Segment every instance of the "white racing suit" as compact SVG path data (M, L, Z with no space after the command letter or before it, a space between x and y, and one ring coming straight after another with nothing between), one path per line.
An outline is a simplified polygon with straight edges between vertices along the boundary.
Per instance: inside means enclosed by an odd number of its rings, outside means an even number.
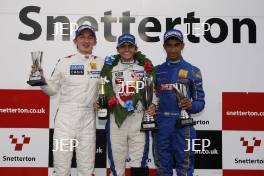
M53 72L51 77L46 86L41 86L43 92L51 96L60 91L59 107L55 119L53 140L63 141L63 144L68 144L62 146L63 151L60 148L54 151L54 166L55 176L69 176L70 174L72 157L73 153L70 148L73 144L70 144L72 139L76 140L78 144L76 148L77 168L77 172L78 176L92 176L94 171L96 140L96 134L95 113L93 108L93 104L96 100L98 93L98 86L101 68L102 68L104 61L101 59L92 55L86 56L78 53L59 60ZM55 145L55 141L53 141L53 149L58 148Z
M140 132L141 125L143 114L143 105L139 102L136 109L132 115L128 116L122 124L120 128L116 125L114 114L110 114L110 119L108 119L106 126L107 141L108 147L108 157L109 159L111 172L113 176L124 176L125 172L126 164L126 160L129 156L129 164L131 167L131 175L143 176L147 175L148 170L146 166L147 166L148 153L149 147L149 138L148 133ZM120 104L124 107L124 101L131 98L134 94L124 93L118 93L123 91L126 92L126 89L123 89L122 82L126 84L126 81L136 81L142 78L144 72L144 68L133 61L132 63L123 63L119 61L118 65L114 66L112 72L112 84L117 98Z

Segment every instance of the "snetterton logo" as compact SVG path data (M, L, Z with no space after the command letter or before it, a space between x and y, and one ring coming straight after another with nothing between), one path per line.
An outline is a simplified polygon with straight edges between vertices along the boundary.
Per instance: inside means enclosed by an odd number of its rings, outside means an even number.
M246 42L251 43L256 43L257 29L256 31L257 26L254 20L248 17L243 19L239 18L233 18L231 26L222 18L210 18L202 21L200 18L195 16L195 12L188 12L186 17L174 17L156 18L152 16L140 18L141 17L130 16L130 11L124 11L121 16L114 17L111 10L104 12L103 16L99 17L90 16L86 15L74 20L73 24L68 16L47 16L47 21L45 27L42 26L43 22L38 22L28 17L32 15L37 16L40 12L42 7L36 6L26 6L19 11L19 20L25 25L32 28L33 32L28 34L21 31L18 36L18 39L28 41L36 40L42 35L42 29L46 27L46 40L50 41L54 41L56 35L53 35L58 33L56 30L57 23L62 23L61 32L63 41L70 41L70 34L73 32L77 25L88 23L98 32L100 21L103 25L103 32L105 40L109 42L115 42L118 36L112 32L115 31L112 29L114 25L119 25L120 29L122 29L122 33L130 33L131 24L136 23L133 26L138 29L138 34L141 40L148 42L158 42L161 40L160 35L155 33L161 33L164 27L163 31L181 26L186 25L186 29L183 33L187 34L186 39L192 43L200 43L200 41L203 37L208 43L220 43L226 40L229 34L233 39L233 43L241 43L241 36L248 36ZM246 27L247 27L249 33L242 33L240 29ZM215 25L220 29L216 31L216 36L212 34L215 32L212 29ZM229 32L233 30L233 34ZM120 24L115 24L119 22Z
M0 148L0 167L18 167L16 168L25 167L42 167L48 164L48 156L46 151L49 145L49 130L45 129L25 128L0 128L0 139L1 143ZM30 174L26 173L10 174L5 174L0 168L0 175L6 175L4 176L15 175L26 175L43 176L40 174Z
M17 156L9 156L3 155L2 157L2 161L5 162L15 162L13 161L22 162L34 162L36 161L36 157L22 156L20 156L21 152L23 155L23 150L26 143L26 145L30 143L31 139L31 137L24 135L26 134L21 135L21 137L18 137L12 134L10 135L9 136L10 142L13 146L14 144L14 149L11 149L17 152L19 152L19 154L17 153L16 152ZM20 141L22 142L19 142Z
M15 146L15 151L22 151L23 145L25 144L29 144L30 142L30 137L26 137L26 135L22 135L23 141L22 143L18 143L18 137L17 139L14 135L10 135L9 137L11 140L11 144L14 144Z
M256 138L257 137L253 137L251 141L246 140L244 139L246 138L242 137L241 136L240 141L242 141L242 147L243 145L246 149L246 153L253 153L255 148L258 147L260 147L261 143L261 140ZM249 142L252 142L253 144L254 145L250 145Z
M257 131L263 131L264 129L264 108L263 103L264 93L256 92L223 92L222 97L222 118L223 130L234 130Z
M256 137L252 137L252 139L247 141L245 137L240 137L240 141L242 142L241 147L246 150L243 150L243 152L247 153L243 156L245 157L237 157L236 156L234 164L250 165L258 165L263 166L264 162L264 160L263 156L261 152L262 149L259 148L261 148L261 139L257 139ZM261 150L256 150L257 148L259 149ZM255 167L257 166L253 166Z
M40 90L30 90L2 89L0 92L0 128L49 128L49 96L44 93Z

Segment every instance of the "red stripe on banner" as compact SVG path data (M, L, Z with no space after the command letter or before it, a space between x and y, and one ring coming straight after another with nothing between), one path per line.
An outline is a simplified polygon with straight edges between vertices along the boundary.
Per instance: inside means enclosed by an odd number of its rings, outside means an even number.
M156 169L149 169L149 176L156 176ZM125 176L131 176L131 169L130 168L126 168L125 172ZM111 172L110 168L107 168L106 171L106 175L109 176L110 176Z
M0 175L3 176L48 176L48 168L46 167L0 167Z
M106 176L109 176L111 172L110 173L110 168L106 168Z
M264 176L264 170L223 170L223 176Z
M49 96L45 94L40 90L0 90L0 127L3 128L49 128Z
M264 107L263 105L264 93L257 93L235 92L223 92L222 95L222 118L223 130L245 130L252 131L250 130L260 131L264 130Z
M156 174L157 170L155 169L149 169L149 176L156 176L157 172Z

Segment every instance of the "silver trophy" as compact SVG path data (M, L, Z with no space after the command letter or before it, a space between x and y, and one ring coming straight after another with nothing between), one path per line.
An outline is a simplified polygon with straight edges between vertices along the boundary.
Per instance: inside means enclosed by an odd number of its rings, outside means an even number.
M46 85L46 83L40 71L39 70L41 67L42 60L43 56L43 52L41 51L34 51L36 52L31 52L31 56L33 65L33 67L34 65L37 71L33 73L31 73L29 77L29 81L27 81L28 84L32 86L39 86Z
M187 111L182 109L180 113L180 117L177 122L176 125L176 127L181 128L188 126L192 126L196 124L194 120L190 116ZM173 86L174 90L175 88L177 101L179 103L182 99L187 98L188 98L187 90L187 86L185 84L181 83L177 83L173 84Z
M143 105L145 110L143 116L143 118L141 124L141 131L153 131L158 129L157 127L157 123L154 116L149 115L146 111L146 110L152 103L154 87L154 82L153 77L149 76L148 74L144 73L142 80L144 84L144 88L142 89L140 89L141 96L141 100L142 104Z

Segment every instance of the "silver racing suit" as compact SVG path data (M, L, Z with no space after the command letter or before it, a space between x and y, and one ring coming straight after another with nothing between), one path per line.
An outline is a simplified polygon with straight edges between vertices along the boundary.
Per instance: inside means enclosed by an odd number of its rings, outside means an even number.
M73 152L71 150L70 145L71 139L75 139L78 144L76 150L77 166L78 164L77 172L78 176L92 176L94 171L96 140L96 136L95 113L93 108L93 104L96 100L98 92L98 87L100 72L104 62L102 59L92 55L83 55L78 53L59 60L53 72L51 77L47 82L47 86L41 86L41 89L47 94L51 96L59 92L60 96L59 103L59 107L55 119L53 140L63 141L63 145L62 150L60 148L54 152L54 166L55 176L69 176L70 174L72 156ZM58 148L54 142L53 149Z

